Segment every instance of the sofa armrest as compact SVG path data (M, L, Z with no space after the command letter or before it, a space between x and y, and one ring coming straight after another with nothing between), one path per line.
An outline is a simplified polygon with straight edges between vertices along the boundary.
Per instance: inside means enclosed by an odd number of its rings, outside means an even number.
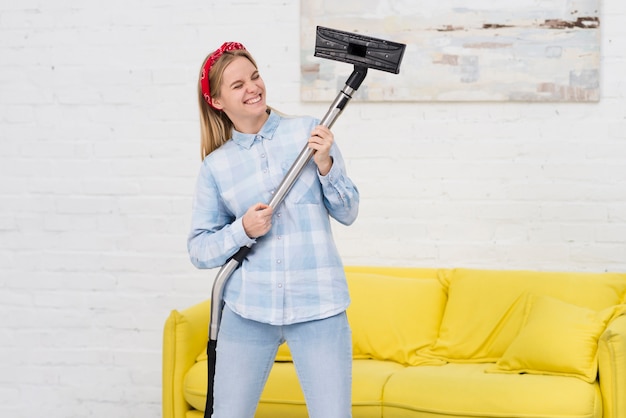
M183 385L185 374L195 364L197 356L206 348L208 337L208 330L210 314L210 301L206 300L180 312L173 310L165 322L163 338L162 392L162 406L163 418L185 418L187 411L192 409L183 397Z
M603 401L603 418L626 418L626 316L620 316L613 320L599 339L598 344L599 380Z

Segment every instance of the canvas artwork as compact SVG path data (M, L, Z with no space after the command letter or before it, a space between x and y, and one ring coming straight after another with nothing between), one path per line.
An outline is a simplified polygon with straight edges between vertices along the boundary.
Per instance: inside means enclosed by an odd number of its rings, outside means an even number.
M323 26L407 44L399 75L370 71L356 95L360 100L381 101L469 101L594 102L600 99L600 27L599 0L518 0L507 2L495 2L491 0L441 0L434 2L418 2L411 0L301 0L301 98L305 101L332 101L343 87L352 69L352 65L314 57L316 26Z

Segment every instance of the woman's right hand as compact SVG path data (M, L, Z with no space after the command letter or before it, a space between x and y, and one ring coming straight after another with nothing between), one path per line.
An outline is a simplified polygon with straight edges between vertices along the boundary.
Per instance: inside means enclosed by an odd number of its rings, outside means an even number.
M243 228L249 238L257 238L266 234L271 229L273 210L270 206L262 203L257 203L248 209L242 218Z

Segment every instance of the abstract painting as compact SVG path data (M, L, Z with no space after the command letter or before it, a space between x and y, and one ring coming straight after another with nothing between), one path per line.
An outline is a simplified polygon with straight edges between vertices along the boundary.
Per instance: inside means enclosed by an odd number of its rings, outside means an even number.
M599 0L518 0L507 2L495 2L491 0L441 0L434 2L418 2L411 0L301 0L301 97L303 101L331 101L343 87L352 69L351 65L314 57L316 26L323 26L407 44L399 76L374 70L368 72L367 78L355 96L362 100L371 101L517 101L540 102L594 102L600 99L600 25Z

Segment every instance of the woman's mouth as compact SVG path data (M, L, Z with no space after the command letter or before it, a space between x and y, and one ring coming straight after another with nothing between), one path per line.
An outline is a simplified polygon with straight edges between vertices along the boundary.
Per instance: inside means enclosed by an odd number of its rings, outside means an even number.
M261 101L261 95L258 95L244 102L246 104L250 105L255 104Z

